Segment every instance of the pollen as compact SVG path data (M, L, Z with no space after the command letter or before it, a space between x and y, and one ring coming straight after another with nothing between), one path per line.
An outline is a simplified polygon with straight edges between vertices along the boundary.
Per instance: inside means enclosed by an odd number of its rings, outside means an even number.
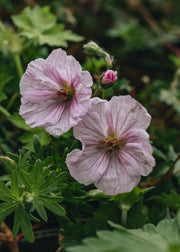
M56 97L62 101L67 101L71 99L72 99L72 98L74 94L74 90L71 88L64 88L62 89L57 91L56 93Z
M106 137L105 143L105 147L109 150L111 151L116 150L120 150L125 144L125 142L123 140L111 137L107 138Z

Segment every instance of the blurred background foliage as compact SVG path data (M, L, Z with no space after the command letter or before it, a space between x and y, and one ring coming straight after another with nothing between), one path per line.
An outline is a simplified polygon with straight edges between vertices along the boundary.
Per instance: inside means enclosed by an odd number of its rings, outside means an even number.
M29 62L39 57L46 58L53 48L62 47L79 60L85 70L89 70L93 76L95 81L94 87L96 87L96 79L106 68L106 62L100 57L91 57L86 55L83 50L83 45L91 40L96 42L112 56L114 56L113 68L118 71L118 79L112 88L107 89L106 94L108 99L113 95L130 94L143 104L152 116L152 122L149 131L157 164L149 178L149 185L156 185L145 193L136 190L132 192L132 198L137 199L129 203L127 224L128 228L142 228L148 221L155 225L170 213L173 217L177 214L180 204L179 192L180 188L180 162L178 162L180 150L180 64L180 0L174 0L54 0L50 1L46 0L0 0L0 6L0 150L0 154L4 155L9 152L18 154L18 150L24 146L34 152L33 136L38 135L40 143L44 148L44 159L49 155L47 150L52 144L62 155L66 146L70 148L73 142L72 130L59 137L49 136L44 129L38 128L31 129L18 114L20 104L19 81ZM122 224L122 221L118 214L120 210L123 214L123 202L127 203L130 196L108 197L96 191L86 193L78 183L74 182L65 192L65 206L68 210L68 215L71 222L61 219L64 246L76 244L86 236L95 235L96 231L103 228L112 229L106 219ZM162 177L159 183L150 183ZM88 221L78 221L82 218L88 219ZM68 251L79 251L73 248ZM166 174L169 168L171 173ZM145 188L142 183L140 188Z

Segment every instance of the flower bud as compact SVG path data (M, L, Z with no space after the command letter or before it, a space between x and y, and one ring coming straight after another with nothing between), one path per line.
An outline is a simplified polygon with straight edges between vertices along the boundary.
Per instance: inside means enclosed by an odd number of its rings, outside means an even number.
M95 43L95 42L91 41L89 42L83 46L84 49L86 54L91 55L95 55L100 53L102 49Z
M117 71L109 70L107 70L104 74L102 78L101 83L102 88L106 88L111 87L114 82L118 79L117 75Z

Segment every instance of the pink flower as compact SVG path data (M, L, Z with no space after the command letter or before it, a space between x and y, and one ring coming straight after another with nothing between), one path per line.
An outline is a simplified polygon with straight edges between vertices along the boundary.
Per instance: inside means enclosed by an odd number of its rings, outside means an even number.
M117 75L117 71L109 70L107 70L104 74L102 79L102 83L112 83L112 84L118 79Z
M49 55L47 59L37 59L28 64L27 70L23 75L20 82L20 92L22 96L20 110L20 114L25 120L28 125L33 128L37 126L41 127L45 127L46 131L55 135L60 135L69 130L73 126L77 124L86 113L90 105L90 98L92 93L91 88L93 81L88 71L83 71L78 61L77 62L73 56L67 56L66 52L61 49L56 49Z
M92 98L92 105L85 117L74 128L74 136L82 142L82 150L76 149L67 155L66 163L72 176L79 182L88 185L92 183L106 194L113 195L120 193L131 191L140 181L141 175L145 176L149 174L155 164L155 160L152 156L152 148L149 142L149 136L145 130L146 130L149 125L151 118L150 116L144 107L134 99L130 95L122 96L113 97L109 102L98 98Z

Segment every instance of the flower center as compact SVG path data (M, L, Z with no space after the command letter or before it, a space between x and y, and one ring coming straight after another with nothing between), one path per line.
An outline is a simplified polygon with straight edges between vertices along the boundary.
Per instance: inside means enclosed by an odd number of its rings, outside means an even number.
M59 100L63 101L67 101L71 99L72 99L72 98L74 94L74 90L72 88L66 87L64 88L63 88L60 90L56 92L56 95Z
M120 150L125 144L126 143L122 140L112 137L107 137L109 138L106 138L105 142L105 146L108 150L112 151L113 150Z

